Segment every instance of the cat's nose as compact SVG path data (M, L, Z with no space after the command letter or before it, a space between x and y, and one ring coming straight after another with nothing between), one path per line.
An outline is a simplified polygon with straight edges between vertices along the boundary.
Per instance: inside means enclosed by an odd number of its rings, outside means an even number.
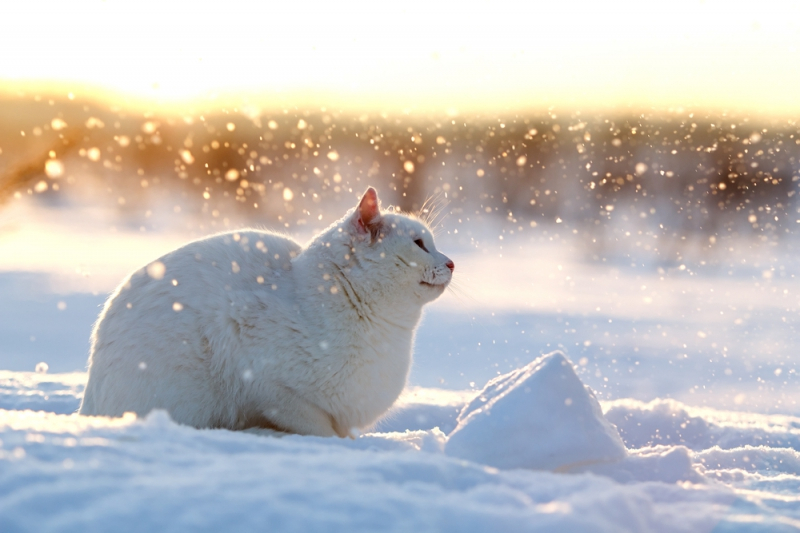
M454 264L454 263L452 260L448 260L445 264L453 273L455 267Z

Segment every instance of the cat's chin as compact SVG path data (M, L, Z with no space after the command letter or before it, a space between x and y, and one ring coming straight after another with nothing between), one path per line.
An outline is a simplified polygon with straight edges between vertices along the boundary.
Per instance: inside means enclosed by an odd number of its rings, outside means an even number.
M428 283L424 281L421 281L420 284L421 286L429 288L432 290L437 290L435 291L443 292L447 285L447 283L439 284L434 284Z

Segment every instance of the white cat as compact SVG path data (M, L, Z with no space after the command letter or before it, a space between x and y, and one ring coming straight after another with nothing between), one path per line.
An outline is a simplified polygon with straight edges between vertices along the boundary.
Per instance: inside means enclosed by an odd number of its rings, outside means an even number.
M345 437L371 425L388 410L404 388L410 368L414 330L420 318L422 306L440 296L451 279L455 264L435 248L430 228L418 219L393 212L380 212L376 191L369 187L358 206L303 248L285 236L254 230L220 234L185 245L132 274L109 298L93 331L88 380L80 414L118 416L129 410L143 416L155 408L166 409L175 421L197 427L240 429L262 427L302 434Z

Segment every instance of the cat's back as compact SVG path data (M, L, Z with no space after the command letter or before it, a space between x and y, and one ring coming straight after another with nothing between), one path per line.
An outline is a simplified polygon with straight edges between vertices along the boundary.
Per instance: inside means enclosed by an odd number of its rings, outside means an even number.
M282 290L291 280L292 259L300 253L301 247L291 239L274 233L256 230L246 230L219 234L189 243L159 258L133 273L121 284L110 298L98 325L110 325L112 316L117 320L151 321L146 318L157 318L160 313L180 313L193 310L195 314L205 312L215 312L217 305L230 306L230 302L241 296L242 291L255 293Z
M104 336L115 339L132 328L139 328L145 331L192 321L209 327L202 317L211 318L226 315L246 304L246 300L270 300L285 295L293 281L291 275L292 259L300 253L301 247L291 239L274 233L256 230L245 230L219 234L189 243L161 257L130 275L109 299L98 323L95 333L95 344L101 343Z
M163 277L173 279L184 277L186 282L227 281L234 281L238 279L248 282L252 281L257 283L259 276L265 277L276 271L291 271L291 262L301 251L301 246L288 237L271 232L249 229L239 231L222 233L189 243L169 253L156 261L164 266ZM144 269L150 275L152 263Z
M87 414L122 415L124 405L142 414L153 408L177 404L168 396L195 397L197 402L214 403L216 388L225 388L226 374L234 375L237 371L233 360L221 361L220 355L236 353L241 331L255 310L278 323L285 318L293 294L292 261L302 249L295 241L274 233L249 229L215 235L189 243L161 257L130 275L107 301L93 332L90 359L90 378L81 412ZM205 420L192 420L188 413L184 422L201 426L214 425ZM92 405L121 406L117 409L95 410ZM208 414L213 410L210 406L195 412ZM168 377L169 387L160 385ZM216 413L215 417L226 417L225 413Z

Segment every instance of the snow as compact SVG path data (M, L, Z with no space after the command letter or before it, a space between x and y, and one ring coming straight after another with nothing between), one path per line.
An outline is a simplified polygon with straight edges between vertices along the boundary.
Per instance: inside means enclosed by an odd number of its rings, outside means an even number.
M629 446L640 447L655 445L683 445L693 450L702 450L717 446L731 448L752 445L762 445L774 448L792 448L800 451L800 417L781 415L768 415L691 407L673 400L661 399L646 403L628 399L611 401L605 404L607 419L614 423Z
M484 238L469 242L466 229L436 237L458 265L459 295L449 294L428 309L418 334L410 385L391 413L369 433L352 440L283 436L264 431L198 430L174 424L165 413L114 419L75 416L83 392L89 332L107 292L134 265L143 265L188 236L117 231L106 234L47 213L5 239L0 263L0 531L278 530L283 531L687 531L800 531L800 397L795 366L799 261L789 254L736 244L737 253L714 266L687 259L671 265L622 260L601 265L585 260L577 244L536 242L523 235L492 243L495 228L484 228ZM772 278L762 275L772 264L781 266ZM31 372L43 361L50 373ZM539 358L557 349L563 354Z
M589 475L567 476L545 472L496 470L425 451L417 451L401 440L368 436L356 441L331 441L290 437L280 439L223 431L198 431L172 424L164 414L156 413L143 420L81 420L73 416L23 413L3 416L4 442L25 452L12 452L0 479L0 524L4 531L101 529L111 526L116 530L183 529L212 530L266 528L288 531L361 531L365 530L510 531L657 531L710 529L732 496L726 491L674 485L637 487L618 484L606 478ZM635 514L618 512L626 507L638 508Z
M796 531L800 526L800 418L783 415L761 415L693 408L674 401L640 402L626 399L604 403L605 416L589 390L584 388L562 354L555 353L492 381L480 392L412 388L400 399L397 412L377 431L352 440L278 435L264 431L198 430L173 423L165 412L154 412L142 420L130 415L116 419L75 416L86 378L85 373L51 374L0 372L0 525L1 531L186 530L214 531L268 528L285 531L664 531ZM584 437L594 434L606 439L616 456L595 463L598 453ZM628 450L615 448L615 428L608 421L618 422ZM595 426L594 433L568 417L570 408ZM539 442L562 454L562 460L553 460ZM440 430L454 427L454 410L461 410L458 429ZM763 442L767 434L776 442L771 445L742 444ZM569 407L563 403L565 393L574 400ZM653 446L655 434L665 437ZM682 423L691 433L678 431Z
M446 450L449 455L501 468L525 468L560 471L568 471L579 465L619 461L625 457L626 450L617 430L603 418L601 408L593 393L582 384L567 359L558 351L536 360L522 368L494 379L464 408L458 419L458 425L448 438Z

